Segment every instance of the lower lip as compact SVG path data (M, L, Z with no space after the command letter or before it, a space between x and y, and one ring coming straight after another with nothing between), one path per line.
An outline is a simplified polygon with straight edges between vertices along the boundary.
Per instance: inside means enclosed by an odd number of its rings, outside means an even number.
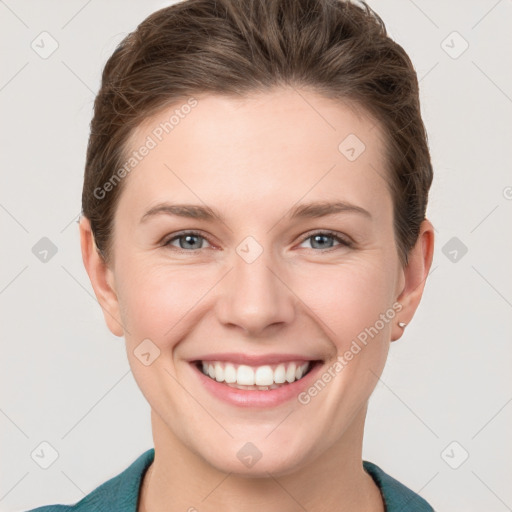
M221 400L235 406L242 407L256 407L265 408L278 406L290 400L297 398L299 394L309 387L322 367L321 362L317 361L309 372L301 379L292 383L286 384L276 389L270 390L242 390L237 388L233 388L208 377L192 362L191 365L198 375L201 382L209 392Z

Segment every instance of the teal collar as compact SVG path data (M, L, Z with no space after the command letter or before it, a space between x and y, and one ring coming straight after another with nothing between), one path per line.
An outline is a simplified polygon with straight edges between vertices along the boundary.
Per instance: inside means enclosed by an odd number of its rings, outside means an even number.
M121 510L125 512L136 512L137 508L141 484L146 471L154 460L155 450L151 448L138 457L132 464L121 473L102 484L73 506L65 507L61 505L41 507L28 512L90 512L98 510ZM434 512L433 508L420 496L387 474L375 464L363 460L363 468L373 479L379 488L385 504L386 512Z

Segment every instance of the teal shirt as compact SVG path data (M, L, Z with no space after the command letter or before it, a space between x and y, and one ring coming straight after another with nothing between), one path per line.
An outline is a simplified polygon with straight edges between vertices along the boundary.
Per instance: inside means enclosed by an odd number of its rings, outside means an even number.
M50 505L36 508L26 512L136 512L139 492L144 474L154 459L154 447L139 456L127 469L99 486L74 505ZM433 512L434 510L423 498L387 474L376 465L367 461L363 461L363 467L372 477L379 488L383 497L387 512Z

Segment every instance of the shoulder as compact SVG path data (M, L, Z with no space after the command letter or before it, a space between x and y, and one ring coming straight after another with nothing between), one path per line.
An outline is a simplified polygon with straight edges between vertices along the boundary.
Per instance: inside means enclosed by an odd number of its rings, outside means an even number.
M434 512L434 510L428 502L416 493L383 471L380 467L373 463L367 461L363 461L363 466L366 472L370 474L380 489L386 506L386 512L397 512L405 510L413 512Z
M146 470L153 461L154 457L154 448L151 448L138 457L131 465L119 474L100 485L78 502L72 505L48 505L29 510L28 512L97 512L109 510L122 510L128 512L136 512L136 508L137 504L141 481Z

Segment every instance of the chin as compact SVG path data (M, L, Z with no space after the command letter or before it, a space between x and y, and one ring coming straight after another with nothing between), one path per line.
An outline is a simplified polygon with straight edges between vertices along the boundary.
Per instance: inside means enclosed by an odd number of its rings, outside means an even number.
M220 447L219 453L210 452L202 458L210 465L222 473L229 473L248 478L268 478L270 474L276 477L281 476L295 472L304 462L305 450L295 449L291 446L287 446L288 450L284 449L283 443L271 443L263 440L259 443L243 442L238 442L231 440L230 446Z

